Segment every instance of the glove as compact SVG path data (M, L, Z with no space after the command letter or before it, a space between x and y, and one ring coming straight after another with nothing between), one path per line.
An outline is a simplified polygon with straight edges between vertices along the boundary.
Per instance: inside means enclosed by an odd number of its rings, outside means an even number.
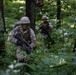
M21 41L17 40L16 45L18 46L22 46L22 45Z
M31 53L31 48L29 47L26 48L26 53L29 54Z

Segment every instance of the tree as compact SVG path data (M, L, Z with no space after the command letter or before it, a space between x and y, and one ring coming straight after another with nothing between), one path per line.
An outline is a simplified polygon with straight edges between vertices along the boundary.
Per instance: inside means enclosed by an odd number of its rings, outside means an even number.
M59 0L57 0L57 30L61 25L61 1Z
M26 16L28 16L31 22L30 26L35 32L35 0L26 0Z
M0 55L4 53L5 44L4 39L4 32L6 31L4 18L3 5L3 0L0 0Z

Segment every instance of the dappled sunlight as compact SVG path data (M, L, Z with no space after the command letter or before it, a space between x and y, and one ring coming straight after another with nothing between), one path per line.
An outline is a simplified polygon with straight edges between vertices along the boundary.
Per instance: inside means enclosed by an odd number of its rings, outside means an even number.
M25 3L25 1L24 1L18 0L20 1L13 1L13 3Z
M64 58L63 60L62 57L59 62L59 64L64 64L66 62Z
M13 0L11 3L11 0L10 1L6 0L7 3L4 6L5 10L4 8L5 19L7 34L6 32L4 36L5 38L5 51L6 51L4 56L2 57L3 53L0 57L0 64L1 62L0 69L0 75L33 75L66 75L76 75L76 53L73 53L74 41L75 43L76 35L76 27L74 21L74 19L76 15L76 13L74 9L76 8L75 5L74 0L65 0L61 1L62 4L61 9L61 13L59 12L57 12L57 1L55 0L44 0L44 4L41 9L41 7L35 7L36 12L35 13L36 19L35 23L36 23L35 27L36 41L36 47L29 56L29 59L26 61L25 61L22 63L19 62L16 57L16 52L17 48L15 44L10 41L9 35L11 31L14 27L16 23L16 22L20 21L20 18L25 15L26 15L26 1L24 0ZM40 18L44 15L46 15L48 17L48 21L53 25L53 27L52 31L50 35L51 37L55 42L56 43L52 44L50 42L50 47L48 50L44 44L44 42L41 35L39 31L39 26L42 21L42 18ZM57 30L57 22L60 20L57 20L57 13L59 13L62 15L60 16L59 16L61 21L61 25ZM27 55L26 52L22 50L20 54L24 59ZM28 10L31 12L33 11ZM48 51L45 51L46 50Z
M71 28L74 28L74 25L70 25Z

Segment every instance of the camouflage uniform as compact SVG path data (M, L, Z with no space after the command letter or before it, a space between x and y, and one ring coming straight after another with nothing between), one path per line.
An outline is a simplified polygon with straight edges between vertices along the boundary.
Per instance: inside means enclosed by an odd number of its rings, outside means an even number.
M36 37L35 37L35 34L34 31L29 26L28 29L25 30L24 32L22 28L22 25L20 25L16 27L11 31L11 33L10 33L10 39L11 39L11 41L16 44L17 41L16 36L17 33L21 34L24 40L26 40L26 41L29 45L31 48L32 51L35 47L36 46ZM22 46L17 46L17 52L16 52L16 56L17 56L18 61L20 61L24 59L21 57L20 53L22 49ZM21 20L21 24L27 24L26 22L28 21L26 19L27 19L27 17L22 17L23 20ZM30 21L28 23L30 23ZM24 22L25 22L25 23Z
M49 49L50 48L50 38L48 36L50 36L51 33L51 30L52 30L53 26L51 25L52 24L47 21L47 17L45 16L42 17L42 20L45 20L46 22L43 21L43 22L41 22L41 24L39 25L39 30L43 39L44 44L46 46L46 49ZM46 30L46 32L44 30ZM46 33L47 32L47 33Z

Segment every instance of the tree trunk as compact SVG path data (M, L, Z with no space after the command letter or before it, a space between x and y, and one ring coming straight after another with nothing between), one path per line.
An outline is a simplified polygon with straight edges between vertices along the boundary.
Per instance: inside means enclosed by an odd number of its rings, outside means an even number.
M3 5L3 0L0 0L0 55L3 55L4 53L5 46L4 35L5 30L6 31L4 18Z
M76 40L74 44L73 52L76 53Z
M61 28L61 1L59 0L57 0L57 28L56 26L57 30L60 26Z
M36 19L35 12L35 0L26 0L26 16L28 16L30 20L31 23L30 26L35 32L35 17Z

